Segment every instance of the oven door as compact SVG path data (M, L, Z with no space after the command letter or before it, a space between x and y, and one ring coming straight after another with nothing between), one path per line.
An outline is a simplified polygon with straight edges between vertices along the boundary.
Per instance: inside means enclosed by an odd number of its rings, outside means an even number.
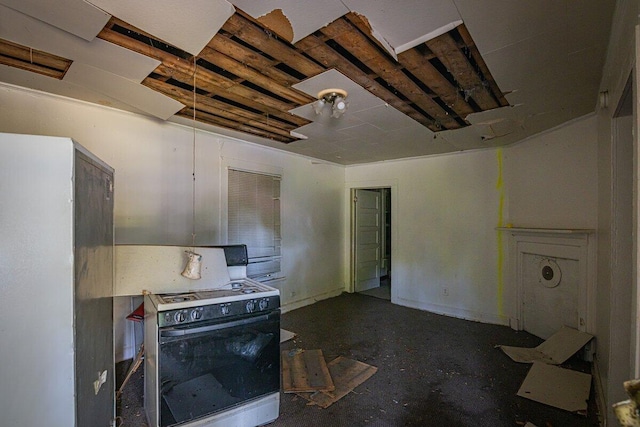
M214 414L259 397L280 391L280 360L279 356L280 310L275 311L213 322L204 322L180 327L160 328L159 333L159 348L158 361L161 427L177 425Z

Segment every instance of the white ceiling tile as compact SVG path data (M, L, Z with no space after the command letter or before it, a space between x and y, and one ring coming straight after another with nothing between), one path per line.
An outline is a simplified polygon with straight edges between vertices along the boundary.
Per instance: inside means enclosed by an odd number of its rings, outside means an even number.
M538 34L553 31L564 28L566 31L567 13L567 0L536 0L535 3L505 0L485 0L480 7L477 0L454 0L458 10L477 47L482 54L496 50L533 37Z
M96 67L136 82L140 82L146 78L161 62L157 60L121 47L112 43L96 38L87 45L68 50L66 53L71 59Z
M179 1L167 0L86 0L118 18L145 31L158 37L164 41L197 56L235 11L234 6L224 0L183 0Z
M90 41L101 31L110 18L109 14L95 7L83 0L57 0L53 1L31 0L0 0L0 3L11 8L61 29L85 40Z
M371 141L377 139L381 137L384 139L385 132L381 129L375 126L368 124L364 124L356 126L347 128L338 131L339 139L343 139L352 138L359 140L366 141Z
M183 104L144 86L121 77L81 63L74 62L65 75L64 80L71 83L89 88L100 93L106 94L149 114L157 117L161 119L166 120L185 106Z
M319 116L316 114L312 104L307 104L289 111L290 112L313 122L312 124L316 126L320 126L327 131L334 131L363 124L362 122L356 115L350 114L349 110L340 117L338 118L331 117L331 110L330 106L326 105ZM298 128L295 132L305 133Z
M423 125L412 119L389 105L387 104L352 113L361 121L377 127L386 131L394 130L407 127L424 127Z
M502 91L519 90L523 88L534 88L546 85L549 80L556 79L567 72L568 62L567 41L563 32L557 31L541 34L534 38L522 40L518 42L493 51L482 56L496 82Z
M159 65L159 61L137 53L97 38L89 42L78 38L64 31L16 11L0 5L0 37L16 43L99 68L137 82L141 81Z
M372 27L380 33L394 49L403 45L405 50L415 41L421 39L425 34L433 33L442 28L461 19L456 7L452 0L405 0L401 2L390 0L343 0L345 5L353 11L365 16Z
M348 92L347 100L350 112L359 111L385 104L385 101L381 100L335 69L332 69L293 85L293 87L304 92L315 98L321 90L332 88L337 88L345 90Z
M608 33L612 16L614 0L601 0L597 1L587 0L573 0L568 3L567 26L568 33L567 34L570 52L576 52L595 45L599 45L606 49L608 40Z
M276 9L280 9L290 22L293 30L293 43L294 43L332 22L338 18L349 12L349 11L340 0L326 0L315 2L302 2L298 0L231 0L237 7L256 19L269 13Z

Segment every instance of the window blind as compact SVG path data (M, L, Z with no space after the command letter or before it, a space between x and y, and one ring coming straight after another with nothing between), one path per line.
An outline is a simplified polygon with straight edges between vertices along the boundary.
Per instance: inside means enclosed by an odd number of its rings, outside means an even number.
M281 178L277 176L237 170L229 169L228 174L228 244L247 244L249 263L247 267L247 276L254 279L269 278L280 271L281 251L280 216L280 186Z

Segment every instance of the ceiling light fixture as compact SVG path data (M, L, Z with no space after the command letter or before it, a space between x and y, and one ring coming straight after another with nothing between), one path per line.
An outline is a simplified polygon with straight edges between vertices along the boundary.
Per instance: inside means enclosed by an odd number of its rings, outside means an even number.
M313 105L315 113L319 115L322 114L325 105L330 104L332 105L332 112L331 117L338 118L345 112L348 106L346 99L348 94L345 90L334 88L333 88L320 91L317 96L318 100Z

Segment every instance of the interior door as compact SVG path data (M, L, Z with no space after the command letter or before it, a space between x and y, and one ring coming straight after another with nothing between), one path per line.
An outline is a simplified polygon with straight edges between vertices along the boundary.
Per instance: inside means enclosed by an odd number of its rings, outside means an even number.
M362 291L380 286L380 250L381 222L381 191L373 190L356 189L354 197L354 250L355 292Z

